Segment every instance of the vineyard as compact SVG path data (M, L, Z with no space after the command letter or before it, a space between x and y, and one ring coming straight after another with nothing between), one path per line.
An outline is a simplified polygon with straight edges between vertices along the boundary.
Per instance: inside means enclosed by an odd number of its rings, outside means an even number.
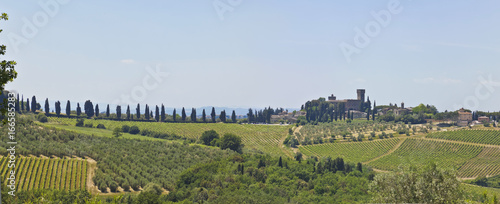
M382 170L396 170L400 164L420 166L431 162L435 162L440 166L444 168L450 168L457 169L469 160L477 156L482 151L482 146L464 144L460 144L449 142L435 141L420 139L407 138L399 148L392 153L370 163L369 165Z
M98 137L55 128L44 127L23 118L17 118L16 130L19 143L16 147L16 153L20 155L53 155L60 158L71 157L89 157L97 161L97 169L93 178L94 183L103 192L116 192L119 186L126 190L132 189L136 191L147 184L152 182L160 185L166 189L173 189L178 175L184 170L196 164L228 157L236 153L231 151L197 145L190 145L176 142L141 140L120 138ZM68 159L52 159L48 165L43 159L17 159L19 169L24 169L16 172L21 182L28 181L28 185L35 185L36 180L31 184L31 180L44 175L43 170L48 167L44 181L41 177L38 186L42 185L46 188L65 189L77 188L78 184L71 181L78 180L85 180L84 176L72 173L75 169L80 169L78 162ZM0 155L7 155L7 138L3 136L0 140ZM0 133L6 134L7 128L2 128ZM29 189L29 186L23 184L22 189Z
M460 177L467 178L479 176L492 176L500 174L500 148L494 147L484 147L480 154L476 157L468 161L462 166L458 170L458 176Z
M349 162L365 162L384 154L396 146L400 139L396 138L386 139L374 141L360 142L338 143L332 143L316 145L312 145L302 146L299 148L302 153L308 156L328 157L329 156L333 158L340 157Z
M20 190L45 189L75 190L80 189L84 190L86 188L87 170L87 164L86 160L78 159L59 159L32 157L18 157L16 161L16 189ZM5 180L1 182L7 183L7 175L10 170L7 165L9 159L6 157L0 157L0 173Z
M182 137L193 139L198 139L204 131L210 130L214 130L222 136L227 133L232 133L242 137L242 141L246 148L255 149L275 155L284 155L284 154L279 147L279 139L286 136L289 126L265 125L238 124L216 123L169 123L147 122L121 121L103 120L86 120L85 123L93 123L94 128L98 124L103 124L109 131L116 127L122 127L123 125L134 126L138 126L141 131L146 130L173 135L178 135ZM49 123L65 124L69 126L75 126L76 120L77 119L49 117ZM97 130L95 128L91 130Z
M500 145L500 131L490 130L461 130L457 131L448 131L431 133L425 137L430 138L443 139L450 140L468 142L473 143L493 145Z

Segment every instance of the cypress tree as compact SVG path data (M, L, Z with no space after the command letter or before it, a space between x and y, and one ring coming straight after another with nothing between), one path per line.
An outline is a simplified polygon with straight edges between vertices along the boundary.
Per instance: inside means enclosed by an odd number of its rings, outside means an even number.
M252 123L254 118L253 113L253 111L250 107L247 114L248 123Z
M20 103L21 107L21 111L24 111L24 99L22 94L21 99L21 105Z
M183 115L181 116L182 118L181 117L182 122L185 122L186 116L185 110L183 106L181 114Z
M191 116L191 120L192 122L196 122L196 109L194 108L192 108Z
M367 107L368 105L367 112L366 110L367 115L366 118L367 116L367 120L368 122L370 118L371 108L371 102L370 102L368 97L368 101L367 104L368 102Z
M176 115L177 117L176 113L176 109L174 107L173 114L173 121L176 122Z
M140 114L141 116L140 109L140 105L138 102L136 109L136 118L139 119L140 119Z
M225 123L227 119L227 116L225 110L222 111L223 115L223 122Z
M214 124L216 122L216 118L214 117L216 117L215 108L213 107L212 106L211 119Z
M17 94L17 98L15 107L15 111L20 112L20 101L19 94Z
M121 120L121 107L119 104L116 108L116 114L118 119Z
M164 105L162 103L161 108L161 120L162 122L165 121L166 118L165 109Z
M153 111L151 109L150 114L151 119L153 116Z
M90 100L86 100L88 101L85 101L84 105L84 109L86 114L88 118L90 118L94 116L94 108L93 104Z
M339 109L337 104L336 104L334 109L335 111L335 121L338 121L338 115Z
M49 105L48 98L46 98L44 107L46 115L50 114L49 113L49 107L50 109Z
M158 123L160 120L160 118L159 111L160 113L159 108L156 104L155 115L155 119Z
M106 110L106 117L110 117L110 110L109 105L108 103Z
M372 114L372 120L375 121L376 107L376 101L374 101L374 104Z
M55 102L55 108L56 114L59 118L60 115L61 109L60 103L61 105L60 101L56 101L58 102Z
M232 121L234 123L236 123L236 119L237 121L235 112L233 109L232 113L232 117L231 115Z
M31 105L31 109L33 113L37 112L35 111L38 110L36 98L34 95L32 98Z
M98 117L99 115L99 108L98 104L96 104L95 109L95 116Z
M129 105L127 105L126 114L126 119L129 120L130 120L131 117L130 116L131 112L130 114L130 109Z
M148 120L150 119L149 111L149 107L146 103L145 110L145 119Z
M282 162L282 158L280 155L279 160L278 166L282 168L283 166Z
M203 109L202 114L202 120L205 124L206 122L206 114L205 109Z
M71 107L69 99L67 102L66 109L66 115L69 116L70 116L71 112Z
M77 116L80 116L81 114L81 106L80 108L79 103L77 103L77 108L76 113L77 111Z
M27 98L26 107L26 111L29 112L30 110L30 103L29 98Z

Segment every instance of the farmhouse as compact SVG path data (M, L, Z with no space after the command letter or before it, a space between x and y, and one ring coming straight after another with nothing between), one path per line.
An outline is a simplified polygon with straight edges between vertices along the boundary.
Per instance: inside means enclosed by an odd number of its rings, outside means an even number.
M478 121L482 123L489 123L490 121L489 117L483 116L479 117L478 116Z
M463 108L458 111L458 118L457 125L462 127L467 126L471 121L472 123L473 118L472 117L472 113L467 111Z

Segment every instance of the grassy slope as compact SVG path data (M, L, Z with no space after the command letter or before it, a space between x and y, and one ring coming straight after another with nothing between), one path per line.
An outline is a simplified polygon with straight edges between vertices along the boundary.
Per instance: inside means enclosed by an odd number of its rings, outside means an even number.
M48 121L50 122L42 125L66 129L86 134L100 136L112 137L110 130L125 125L133 126L134 125L138 126L140 130L146 129L151 131L178 135L187 138L198 139L204 131L210 130L214 130L222 136L227 133L232 133L242 137L243 143L246 148L258 150L275 155L285 155L279 147L279 142L281 138L287 136L289 126L263 125L239 124L211 123L165 123L145 122L123 121L99 120L86 120L85 123L93 123L93 125L102 124L108 129L106 130L92 128L78 127L74 126L76 119L58 118L50 117ZM123 138L156 139L138 135L124 134Z

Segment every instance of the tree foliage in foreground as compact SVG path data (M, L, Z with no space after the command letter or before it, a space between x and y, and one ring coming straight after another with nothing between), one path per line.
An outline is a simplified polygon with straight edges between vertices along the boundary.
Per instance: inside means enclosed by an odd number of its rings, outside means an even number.
M375 176L374 180L370 185L370 190L373 194L373 202L380 203L458 203L462 202L462 190L460 187L460 182L456 176L456 172L450 169L439 168L436 164L432 163L418 170L412 167L400 170L400 172L393 172L385 174L379 174Z
M167 196L168 200L177 202L186 201L197 203L292 203L353 203L358 202L365 203L369 201L368 185L370 178L373 178L373 172L367 169L363 172L356 171L353 164L343 164L343 166L351 166L345 171L332 172L325 169L321 174L314 170L318 164L317 159L310 159L306 162L299 163L288 158L282 158L282 167L279 166L280 161L279 157L272 157L267 155L248 153L223 160L197 165L186 170L181 174L175 189Z
M5 85L9 82L12 82L16 77L17 79L17 73L14 68L17 62L13 61L2 60L0 63L0 94L3 94ZM7 100L6 98L2 101L0 101L0 114L2 115L6 115L7 113ZM6 51L6 46L4 45L0 45L0 55L5 55ZM8 20L8 16L6 13L2 13L1 17L0 15L0 20ZM4 125L7 121L6 117L3 121ZM2 29L0 29L0 32L2 32Z

